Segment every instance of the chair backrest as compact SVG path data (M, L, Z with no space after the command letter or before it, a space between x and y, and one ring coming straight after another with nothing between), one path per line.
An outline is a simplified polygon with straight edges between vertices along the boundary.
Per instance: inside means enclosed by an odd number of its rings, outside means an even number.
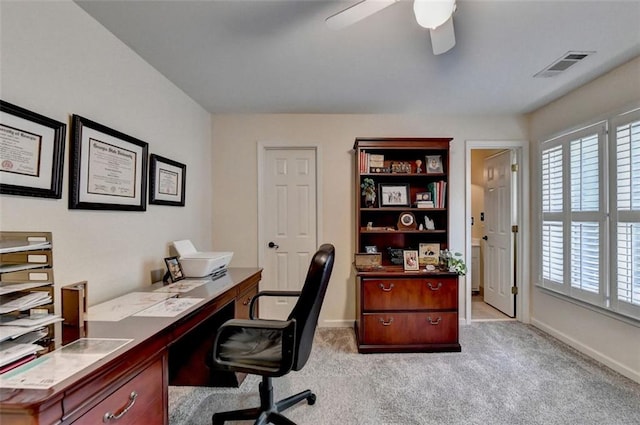
M288 319L296 319L296 352L293 366L293 370L300 370L307 361L311 351L313 339L319 315L331 275L335 256L335 249L333 245L329 244L323 244L314 255L310 264L304 284L297 302L291 312Z

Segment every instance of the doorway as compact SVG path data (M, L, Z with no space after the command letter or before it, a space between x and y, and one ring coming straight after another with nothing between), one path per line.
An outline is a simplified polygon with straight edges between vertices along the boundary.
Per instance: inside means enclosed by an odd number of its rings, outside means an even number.
M503 300L514 300L515 319L527 323L529 319L529 305L528 260L526 256L529 249L524 244L528 239L528 143L524 141L466 141L466 230L465 258L470 259L469 271L465 278L465 323L477 320L515 320L494 307L484 302L485 289L490 289L489 298L495 298L495 285L486 286L486 276L503 276L502 290L507 289L509 294L504 294ZM517 233L511 233L511 226L507 223L508 231L506 237L513 252L504 256L496 255L495 246L491 246L493 255L487 255L488 244L484 239L492 229L487 229L488 213L496 217L498 201L491 200L494 192L488 192L486 183L485 158L505 157L512 158L512 164L518 164L514 167L512 201L500 206L502 216L513 217L513 229ZM488 210L485 205L485 196L489 197L492 207ZM488 260L492 261L489 274L484 265ZM518 294L511 296L511 286L517 287ZM498 235L494 232L491 237ZM490 165L495 163L489 160Z
M258 234L258 265L263 268L260 290L300 290L304 281L310 260L317 248L319 231L320 191L318 184L321 180L318 175L318 147L281 146L258 143L258 150ZM285 319L298 299L289 297L264 297L259 300L260 317L264 318Z

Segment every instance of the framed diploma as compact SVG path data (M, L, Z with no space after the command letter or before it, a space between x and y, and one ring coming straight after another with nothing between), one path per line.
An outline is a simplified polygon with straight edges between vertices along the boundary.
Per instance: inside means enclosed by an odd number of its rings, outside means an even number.
M151 153L150 160L149 191L149 203L152 204L178 206L185 206L185 181L186 165Z
M0 100L0 194L53 198L61 199L62 187L66 125L62 123Z
M116 210L146 211L146 187L148 144L142 141L77 115L72 115L72 137L70 153L69 209Z

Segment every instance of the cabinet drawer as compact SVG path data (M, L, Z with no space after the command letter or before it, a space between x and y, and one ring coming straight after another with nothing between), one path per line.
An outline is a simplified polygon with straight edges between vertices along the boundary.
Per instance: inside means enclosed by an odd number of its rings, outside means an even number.
M391 310L457 309L458 293L457 277L446 277L406 279L363 279L362 285L363 297L363 307L364 311Z
M430 313L401 313L363 314L363 337L362 343L369 344L414 345L419 344L445 344L458 342L458 314L454 312L434 312Z
M164 423L164 416L166 408L163 401L163 373L162 360L158 360L137 375L78 419L72 425L89 425L117 423L119 425L132 425L139 424L160 425ZM114 415L123 414L118 420L114 418L103 422L103 419L108 412ZM130 405L129 411L122 412ZM132 396L135 392L135 398L132 402Z

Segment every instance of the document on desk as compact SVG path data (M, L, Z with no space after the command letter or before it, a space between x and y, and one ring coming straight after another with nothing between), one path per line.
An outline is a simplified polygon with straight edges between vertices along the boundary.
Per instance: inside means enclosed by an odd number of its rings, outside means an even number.
M89 321L119 321L134 314L152 306L168 298L176 296L175 294L169 293L143 292L133 292L94 306L89 307L87 314Z
M171 298L163 301L135 314L136 317L174 317L199 303L205 299L201 298Z
M210 282L210 280L194 279L185 279L159 288L153 291L157 292L182 293L191 291L191 290Z
M131 339L87 338L83 338L29 362L12 370L0 375L0 387L5 388L34 389L48 389L101 359L132 341Z

